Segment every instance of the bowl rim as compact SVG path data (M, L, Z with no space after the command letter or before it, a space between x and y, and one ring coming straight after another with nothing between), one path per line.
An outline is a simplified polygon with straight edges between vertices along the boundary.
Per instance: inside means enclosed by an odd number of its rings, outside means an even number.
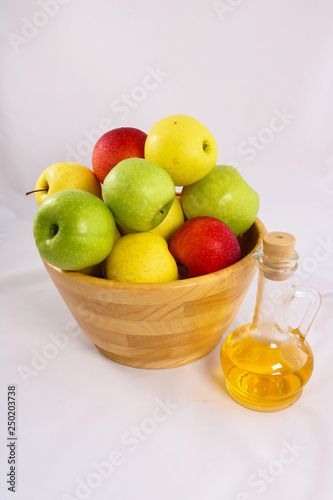
M199 285L201 282L206 284L211 281L212 285L216 280L220 280L223 275L227 276L233 272L240 270L253 259L254 266L256 263L252 256L252 254L262 242L263 237L266 232L266 227L260 219L256 218L250 229L256 224L258 231L258 239L251 251L241 259L235 263L225 268L218 271L197 277L181 279L168 282L148 283L122 282L92 276L81 273L78 271L70 271L62 270L48 263L43 258L42 260L46 269L50 268L53 272L75 281L98 287L126 290L153 290L172 289Z

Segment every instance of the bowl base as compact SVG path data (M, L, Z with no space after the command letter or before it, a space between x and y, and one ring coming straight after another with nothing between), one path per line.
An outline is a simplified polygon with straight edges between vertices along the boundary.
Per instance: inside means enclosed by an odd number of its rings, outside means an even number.
M216 340L211 344L203 349L190 354L188 356L176 358L170 355L170 359L164 357L160 359L145 359L126 357L118 355L107 351L95 344L97 348L103 355L116 362L124 365L136 368L149 369L163 369L176 367L188 364L197 360L203 357L211 352L218 344L222 337L222 336Z

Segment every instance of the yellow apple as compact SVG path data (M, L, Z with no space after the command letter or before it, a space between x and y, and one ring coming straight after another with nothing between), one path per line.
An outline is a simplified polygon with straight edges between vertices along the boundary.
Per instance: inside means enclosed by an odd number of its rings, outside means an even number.
M70 189L80 189L91 193L101 198L102 186L92 170L83 165L69 162L63 162L51 165L43 171L37 180L35 188L35 197L38 205L39 205L52 194L59 191Z
M212 134L201 122L187 115L172 115L158 121L149 132L145 144L145 158L150 161L155 163L166 170L173 180L176 186L183 186L191 184L199 180L208 174L212 170L216 163L217 159L217 144Z
M161 236L169 243L173 234L184 222L184 215L179 199L175 197L174 201L166 217L158 226L148 232L158 234ZM129 234L133 234L134 232L129 230L123 226L121 224L117 223L121 235Z
M160 235L148 232L128 234L120 238L114 246L105 263L106 278L112 280L124 282L145 283L167 282L177 280L178 276L178 270L176 262L169 251L167 242Z
M179 198L175 197L174 201L166 218L156 227L149 232L157 234L161 236L169 243L174 233L184 222L184 215Z

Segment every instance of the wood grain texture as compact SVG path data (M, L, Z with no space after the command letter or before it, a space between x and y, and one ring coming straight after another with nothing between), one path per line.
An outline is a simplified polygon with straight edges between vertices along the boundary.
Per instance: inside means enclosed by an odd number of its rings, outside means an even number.
M261 220L257 219L251 228L239 238L242 251L242 260L223 270L203 276L166 283L145 284L117 282L89 276L76 272L62 271L43 261L45 267L67 306L85 334L104 355L117 362L134 367L158 369L179 366L196 360L207 354L216 346L234 318L256 273L257 265L251 254L262 241L266 230Z

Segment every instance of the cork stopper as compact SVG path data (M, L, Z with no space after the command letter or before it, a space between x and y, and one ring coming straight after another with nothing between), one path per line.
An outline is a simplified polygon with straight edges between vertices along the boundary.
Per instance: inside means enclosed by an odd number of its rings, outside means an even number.
M264 235L263 242L263 252L266 258L273 260L280 261L291 260L293 257L295 246L296 240L294 236L288 233L282 232L271 232Z

